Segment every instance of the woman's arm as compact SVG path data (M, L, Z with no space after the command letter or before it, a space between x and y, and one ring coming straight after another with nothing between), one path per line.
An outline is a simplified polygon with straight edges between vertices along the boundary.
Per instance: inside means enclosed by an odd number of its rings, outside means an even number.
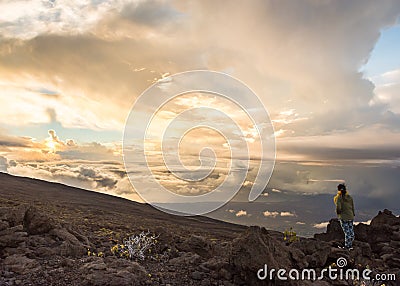
M342 198L339 196L336 203L336 212L337 214L341 214L342 210Z

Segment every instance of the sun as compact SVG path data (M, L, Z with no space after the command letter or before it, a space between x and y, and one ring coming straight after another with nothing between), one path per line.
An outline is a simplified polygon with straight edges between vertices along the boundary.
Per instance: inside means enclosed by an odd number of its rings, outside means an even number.
M46 145L48 148L49 149L53 152L55 152L56 146L56 142L55 142L52 140L48 140L46 143Z

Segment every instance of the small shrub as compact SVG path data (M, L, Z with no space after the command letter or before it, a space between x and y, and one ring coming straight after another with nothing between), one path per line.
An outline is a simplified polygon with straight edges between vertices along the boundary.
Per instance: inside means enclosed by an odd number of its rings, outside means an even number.
M167 252L159 253L159 248L157 247L158 241L158 235L153 234L149 231L145 232L143 230L140 234L131 236L127 239L124 240L122 244L117 244L112 247L111 251L114 255L118 257L123 258L134 260L143 260L149 258L159 261L167 260L169 256Z
M284 241L290 244L291 243L299 240L298 236L297 238L297 233L294 231L292 227L291 226L289 231L287 230L284 231Z

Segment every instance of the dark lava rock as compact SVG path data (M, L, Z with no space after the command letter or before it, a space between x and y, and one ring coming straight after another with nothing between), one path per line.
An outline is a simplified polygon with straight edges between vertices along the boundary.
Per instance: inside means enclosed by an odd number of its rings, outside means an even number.
M392 227L388 225L373 225L375 226L370 226L368 229L368 243L374 248L377 244L385 242L390 242L391 239L390 239L393 232Z
M304 253L305 257L306 264L310 267L315 268L319 268L324 267L327 261L328 257L330 253L330 244L326 242L319 241L315 239L308 239L306 240L299 241L292 243L291 247L300 250ZM300 262L297 260L298 264Z
M23 255L18 255L17 254L6 257L3 262L3 265L7 271L11 271L20 274L25 274L31 272L37 271L40 267L39 263L36 260L30 259Z
M30 206L25 213L23 221L23 226L27 233L31 235L48 233L49 231L53 229L57 226L54 220L45 214L39 211L36 207L32 206Z
M182 265L196 265L201 262L201 257L197 254L189 252L184 252L186 253L183 253L178 257L171 259L168 262L168 264L177 266Z
M392 212L386 209L383 211L379 211L378 215L372 219L371 224L369 225L379 227L383 225L396 226L400 226L400 218L395 216Z
M22 204L12 207L0 207L0 220L8 222L8 223L11 227L15 226L20 225L22 224L25 213L27 207L23 204Z
M10 225L9 224L7 221L0 220L0 231L2 231L8 228L9 228Z
M176 246L180 251L191 252L195 253L203 257L207 258L212 256L212 252L211 243L205 238L201 236L197 235L192 235L187 239L181 244Z
M18 226L10 227L1 231L0 232L0 246L1 248L12 247L17 247L19 244L27 239L27 233L23 231L23 229L22 224Z
M97 257L90 257L85 260L84 264L80 269L82 276L82 285L100 285L120 286L145 285L147 277L145 268L136 262L126 260L122 259L112 258L105 259Z
M197 280L202 280L204 273L199 271L195 271L191 273L191 275L192 279Z
M339 221L337 218L335 218L330 220L328 224L326 233L315 234L314 237L315 238L319 240L326 241L340 240L344 240L344 234Z
M229 255L229 263L233 270L232 273L239 275L244 282L249 285L257 285L261 283L256 274L259 269L264 267L264 264L267 264L269 268L283 268L287 269L292 266L292 262L290 258L290 253L288 247L270 236L265 228L263 228L252 226L246 231L232 242L231 251Z
M362 223L360 223L354 226L355 238L356 240L364 242L368 242L369 238L368 233L369 225Z

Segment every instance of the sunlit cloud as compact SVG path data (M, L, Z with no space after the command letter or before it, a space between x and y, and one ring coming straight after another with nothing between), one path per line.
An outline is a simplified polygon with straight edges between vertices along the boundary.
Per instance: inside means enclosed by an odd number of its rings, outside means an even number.
M283 217L292 217L297 216L295 214L287 211L283 211L285 212L280 212L280 216Z
M320 222L322 223L314 224L313 226L314 228L321 229L325 229L329 223L330 222Z
M269 217L276 218L279 214L279 212L274 211L272 212L268 211L264 211L263 214L265 217Z
M294 217L297 215L293 213L288 211L280 211L282 212L274 211L268 211L268 210L263 212L264 217L270 217L275 218L279 216L282 217Z
M28 5L25 1L7 1L0 2L0 9L2 12L0 16L0 22L2 25L2 34L6 37L15 37L23 39L28 39L46 33L73 34L78 34L86 32L95 26L109 11L121 8L125 1L98 1L94 3L90 1L41 1L36 0L30 1Z
M238 217L247 216L248 215L246 210L241 210L239 211L235 214L237 218Z
M329 192L334 179L348 179L349 174L363 188L379 193L378 184L361 179L361 167L380 166L386 168L375 180L391 186L383 193L393 195L394 183L385 176L399 163L400 102L398 97L400 80L398 68L366 80L359 67L367 61L383 27L394 25L400 10L398 1L383 2L377 11L375 3L319 2L309 1L287 2L271 5L271 1L254 1L245 5L228 2L197 1L189 4L185 1L105 1L24 1L1 1L0 6L0 101L1 111L0 124L6 128L0 132L0 169L17 174L64 182L87 188L133 197L134 191L123 174L121 136L116 135L106 143L102 133L111 130L121 135L130 109L137 97L155 81L167 87L172 74L195 69L206 69L226 72L242 81L255 91L269 112L274 126L277 143L278 172L273 174L271 197L286 189L304 192ZM154 118L148 130L147 153L152 159L152 169L162 184L181 194L202 194L223 181L229 166L229 148L238 149L237 141L229 145L224 138L209 130L199 128L182 139L182 158L189 169L198 167L198 152L205 144L212 147L218 158L215 174L203 182L192 185L181 182L162 166L160 145L161 135L172 119L186 109L202 106L219 108L237 122L250 149L252 164L256 165L260 152L257 128L240 107L213 94L193 94L179 97L165 105ZM98 137L81 142L73 136L61 138L62 128L72 132L97 131ZM21 136L18 130L32 127L41 127L45 131L40 139L27 132ZM101 168L94 163L102 161L114 162L114 171L105 171L106 176L100 177ZM211 113L193 115L192 120L219 120ZM253 171L242 185L243 190L250 188L255 175ZM266 212L265 217L290 216L290 212ZM51 162L69 162L62 171L50 166ZM187 125L183 123L175 129L175 135L182 135ZM228 136L232 135L233 129L223 125ZM380 171L367 169L370 178ZM244 168L238 164L232 168ZM137 175L140 180L148 179Z
M358 222L354 222L355 225L357 225L361 223L363 224L370 225L370 224L372 220L366 220L368 221Z
M396 69L388 72L383 73L382 75L376 76L370 79L375 85L375 93L373 98L369 101L369 105L373 107L378 106L382 106L382 105L386 106L389 111L394 113L398 115L400 114L400 100L398 96L400 89L400 69Z

